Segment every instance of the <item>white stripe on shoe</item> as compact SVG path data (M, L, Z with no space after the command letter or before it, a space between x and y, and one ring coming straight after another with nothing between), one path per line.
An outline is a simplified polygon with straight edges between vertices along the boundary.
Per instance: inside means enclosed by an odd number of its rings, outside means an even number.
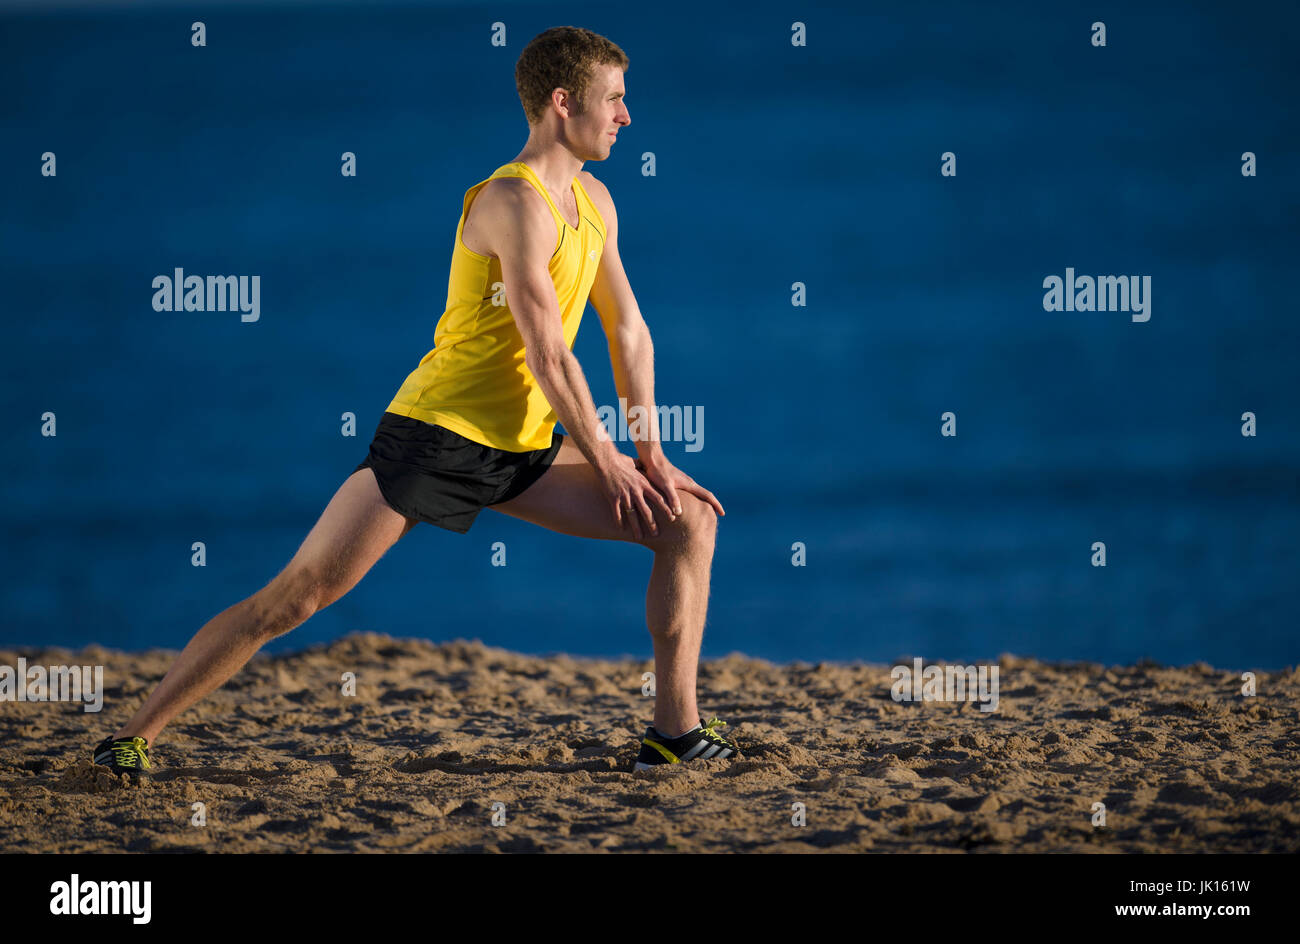
M694 758L707 748L713 747L716 751L716 747L712 746L708 741L702 738L689 750L680 757L680 760L684 762ZM703 756L710 756L706 754Z

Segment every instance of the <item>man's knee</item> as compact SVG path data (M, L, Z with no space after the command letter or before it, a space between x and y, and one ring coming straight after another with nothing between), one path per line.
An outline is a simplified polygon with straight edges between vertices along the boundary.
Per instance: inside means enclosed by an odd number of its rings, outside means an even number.
M265 639L284 634L299 626L342 594L335 594L330 582L318 574L306 569L293 569L285 571L252 598L254 609L252 627L255 634Z
M709 503L689 493L679 490L678 495L683 513L672 522L663 522L661 512L656 516L659 523L659 536L649 536L645 543L654 549L685 550L712 550L717 528L717 513Z

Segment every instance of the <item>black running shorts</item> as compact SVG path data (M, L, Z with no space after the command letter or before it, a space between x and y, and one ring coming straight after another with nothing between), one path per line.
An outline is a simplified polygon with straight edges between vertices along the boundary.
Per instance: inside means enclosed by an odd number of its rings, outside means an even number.
M540 478L557 455L565 436L555 429L550 447L526 452L511 452L485 446L443 427L385 411L380 420L366 458L354 469L372 468L385 501L398 513L459 533L467 533L481 508L515 498Z

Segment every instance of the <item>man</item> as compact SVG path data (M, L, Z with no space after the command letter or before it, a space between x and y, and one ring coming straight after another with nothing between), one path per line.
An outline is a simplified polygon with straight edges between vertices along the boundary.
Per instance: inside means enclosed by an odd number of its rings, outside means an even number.
M617 250L618 219L609 192L581 164L608 158L618 132L631 122L623 97L627 56L612 42L587 30L563 26L541 33L522 51L515 80L529 124L529 139L515 160L466 192L452 256L447 306L435 329L435 345L400 387L380 422L366 458L341 486L289 564L263 590L212 618L192 639L154 692L124 726L94 749L94 762L136 776L149 767L148 746L173 718L230 679L265 642L292 629L349 591L385 552L420 520L464 534L484 507L575 536L640 543L655 553L645 608L655 650L657 690L654 717L632 769L736 754L736 747L700 717L696 703L696 672L708 597L717 515L725 513L716 497L666 460L655 429L635 444L638 460L621 453L605 434L582 371L571 349L588 297L596 308L609 342L616 387L628 404L629 427L638 407L654 418L652 342L625 275ZM557 417L571 436L554 432Z

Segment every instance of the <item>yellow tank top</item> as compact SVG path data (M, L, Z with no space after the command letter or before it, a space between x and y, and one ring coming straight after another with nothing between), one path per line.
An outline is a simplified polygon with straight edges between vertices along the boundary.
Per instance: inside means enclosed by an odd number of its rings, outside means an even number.
M524 344L508 304L493 305L505 296L499 260L475 253L462 242L463 229L473 197L492 179L517 176L529 181L548 202L557 223L556 249L548 264L562 317L564 342L572 349L603 250L606 231L605 223L577 177L572 182L580 218L576 230L563 217L535 172L524 161L504 165L465 192L452 255L445 310L435 328L434 345L402 384L386 411L440 425L478 443L514 453L550 447L557 417L525 362Z

